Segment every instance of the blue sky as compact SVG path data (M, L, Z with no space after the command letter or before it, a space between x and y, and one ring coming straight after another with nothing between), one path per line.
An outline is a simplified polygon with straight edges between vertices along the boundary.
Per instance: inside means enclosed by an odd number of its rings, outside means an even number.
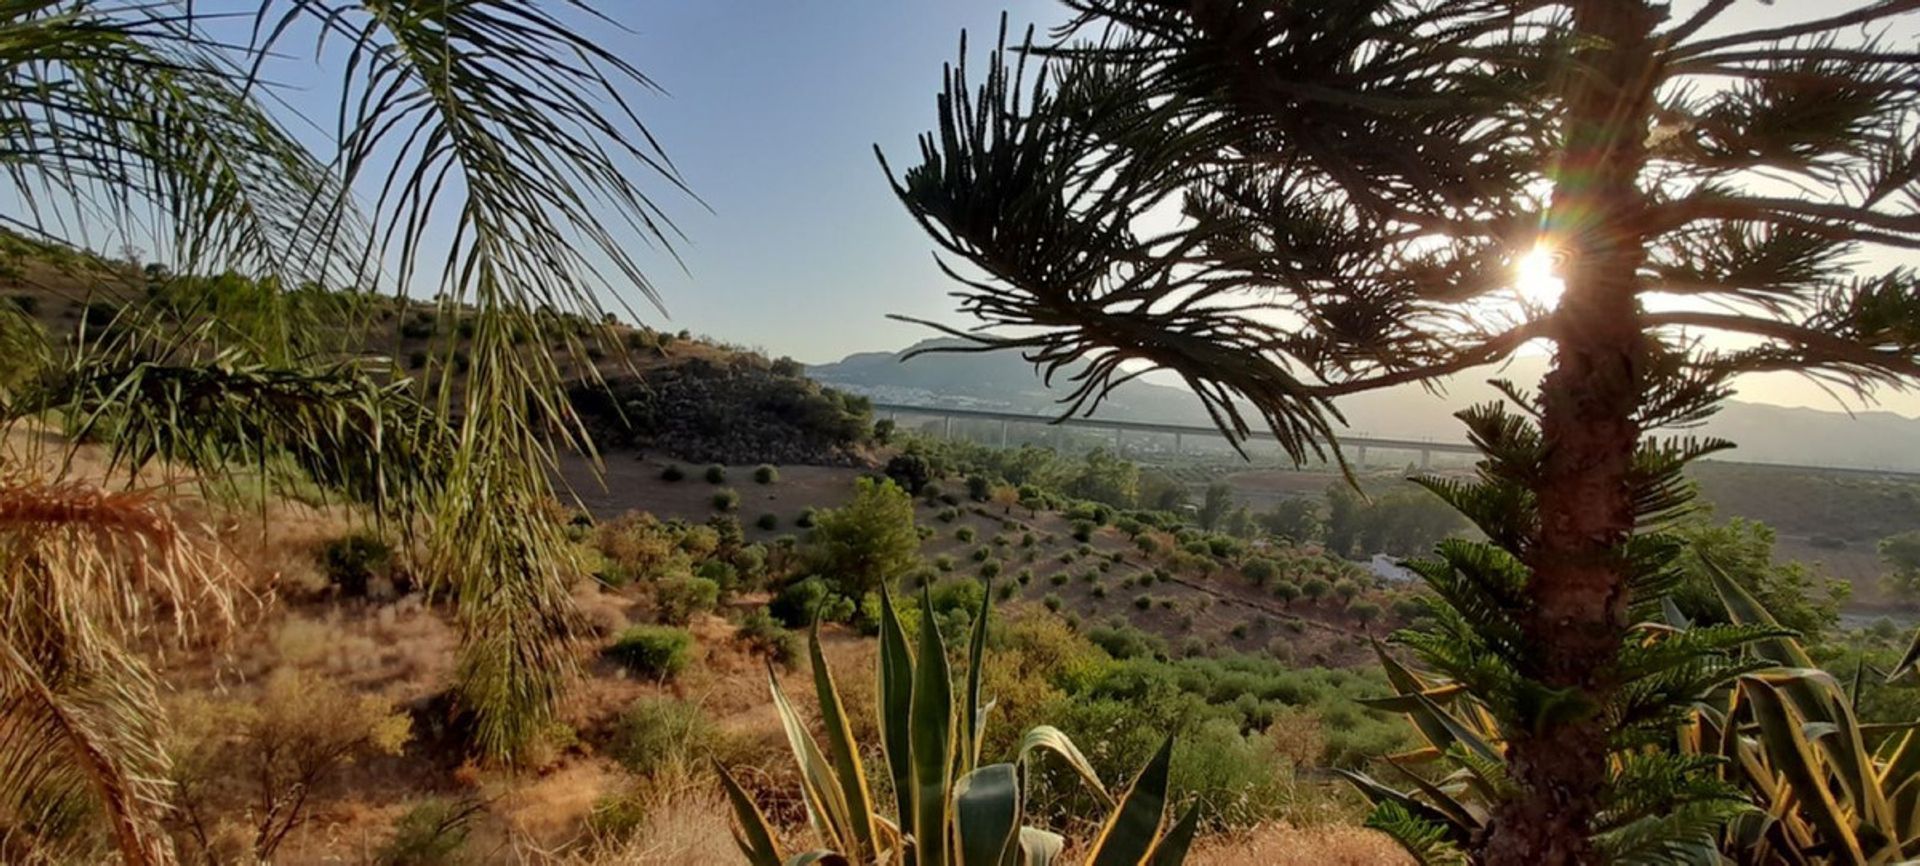
M994 36L1003 7L1015 22L1059 23L1065 7L1035 0L1004 5L952 0L837 0L809 4L760 0L642 0L614 13L634 33L610 33L602 40L656 79L671 95L643 100L638 108L711 213L689 203L674 209L689 240L683 247L686 274L661 257L649 257L674 326L814 362L836 359L850 351L895 349L928 335L923 328L886 319L888 312L939 318L951 309L947 283L934 267L930 243L893 197L870 149L878 142L897 164L911 163L917 135L932 123L942 64L956 57L960 30L973 30L976 48Z

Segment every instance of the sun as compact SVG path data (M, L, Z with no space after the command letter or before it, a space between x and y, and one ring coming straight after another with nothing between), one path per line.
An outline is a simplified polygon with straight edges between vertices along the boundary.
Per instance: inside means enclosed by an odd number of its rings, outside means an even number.
M1533 248L1516 261L1514 289L1524 304L1551 309L1556 306L1564 291L1564 281L1554 272L1555 258L1553 250L1544 245Z

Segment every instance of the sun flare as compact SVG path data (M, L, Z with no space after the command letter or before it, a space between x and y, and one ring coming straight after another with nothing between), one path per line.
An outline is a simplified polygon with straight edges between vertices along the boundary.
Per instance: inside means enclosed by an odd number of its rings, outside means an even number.
M1555 272L1555 258L1552 250L1544 245L1535 247L1517 260L1515 264L1515 291L1524 303L1551 309L1556 306L1564 290L1564 282Z

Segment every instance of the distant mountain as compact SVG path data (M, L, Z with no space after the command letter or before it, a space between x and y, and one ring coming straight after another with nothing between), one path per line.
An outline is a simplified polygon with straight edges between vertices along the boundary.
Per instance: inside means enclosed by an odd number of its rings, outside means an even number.
M1058 398L1069 391L1061 379L1049 390L1031 365L1014 352L932 353L901 361L908 350L959 344L953 340L928 340L901 352L861 353L808 369L810 377L884 402L1050 415L1059 412ZM1727 457L1747 461L1920 471L1920 421L1889 412L1845 413L1730 400L1698 433L1730 439L1741 446ZM1439 396L1412 385L1358 395L1338 403L1351 431L1374 436L1458 440L1464 435L1453 413L1466 406L1500 397L1487 379L1504 378L1526 386L1538 382L1547 365L1544 357L1522 357L1500 368L1488 368L1446 380ZM1099 416L1138 421L1205 425L1210 422L1196 397L1184 388L1137 380L1121 385L1100 409Z

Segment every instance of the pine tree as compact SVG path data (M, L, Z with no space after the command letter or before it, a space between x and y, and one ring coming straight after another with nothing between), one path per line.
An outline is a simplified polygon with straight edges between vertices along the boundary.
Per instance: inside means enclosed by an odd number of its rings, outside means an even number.
M1742 373L1793 371L1859 391L1920 381L1920 282L1912 268L1884 267L1888 251L1920 249L1920 54L1883 36L1920 2L1881 0L1762 27L1745 20L1754 4L1709 0L1680 7L1634 0L1067 0L1076 17L1050 43L998 51L977 88L962 64L947 71L935 131L922 139L919 163L893 176L897 194L942 250L967 314L1016 331L972 335L985 345L1014 348L1050 371L1084 362L1067 409L1090 410L1143 363L1181 375L1225 432L1244 439L1263 424L1296 461L1337 453L1340 396L1407 383L1426 383L1499 361L1534 340L1552 344L1553 366L1534 391L1506 386L1519 415L1484 406L1465 417L1490 458L1480 483L1446 491L1493 539L1493 552L1455 550L1459 612L1527 700L1501 703L1506 772L1513 783L1473 848L1488 863L1590 863L1606 855L1592 837L1609 791L1608 757L1620 726L1608 714L1628 675L1619 661L1633 608L1659 589L1669 546L1647 541L1684 498L1672 495L1681 465L1724 443L1655 440L1656 431L1706 418ZM1564 286L1557 298L1516 293L1515 269L1548 255Z

